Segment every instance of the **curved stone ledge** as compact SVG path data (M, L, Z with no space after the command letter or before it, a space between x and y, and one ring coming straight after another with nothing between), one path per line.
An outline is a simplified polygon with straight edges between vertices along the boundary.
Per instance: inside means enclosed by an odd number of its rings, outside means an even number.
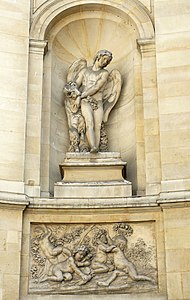
M168 193L167 198L165 196L164 198L157 195L155 196L133 197L111 198L99 198L101 199L93 198L86 199L74 198L76 199L70 198L60 199L50 198L30 198L25 195L18 194L11 198L10 195L5 200L0 193L0 206L6 206L12 209L19 206L24 207L35 209L79 209L77 208L83 209L96 208L100 209L109 208L133 208L137 209L150 208L155 208L161 206L167 206L171 207L174 206L178 206L185 207L190 205L190 197L189 193L186 193L186 198L182 197L177 198L177 195L174 196L174 193Z

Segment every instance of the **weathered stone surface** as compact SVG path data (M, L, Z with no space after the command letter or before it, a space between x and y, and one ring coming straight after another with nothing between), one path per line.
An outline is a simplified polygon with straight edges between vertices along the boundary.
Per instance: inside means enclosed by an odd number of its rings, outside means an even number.
M60 166L60 169L63 180L64 183L69 182L69 183L90 182L110 182L108 181L124 182L123 172L125 171L125 167L127 163L122 161L119 153L105 152L101 153L93 154L88 153L78 154L66 153L66 157L64 161Z
M115 202L120 198L124 198L132 196L132 187L131 183L124 179L123 174L125 167L126 163L122 161L119 153L105 152L101 152L97 153L66 153L66 157L64 161L60 166L60 169L63 180L54 184L54 197L66 199L70 198L83 199L104 199L115 198Z
M2 209L0 213L0 299L7 300L51 300L68 299L68 295L28 294L30 223L67 224L101 223L106 228L110 228L110 223L126 222L132 224L155 221L155 242L157 250L157 271L159 292L100 295L104 299L183 300L189 299L189 253L190 249L189 232L189 201L190 197L189 166L189 156L190 140L189 134L190 106L189 96L190 62L189 36L190 28L190 0L138 0L111 0L77 1L63 0L21 0L17 1L3 0L0 6L0 33L1 37L0 50L0 89L1 93L0 110L1 115L0 122L0 198ZM66 73L71 63L77 59L85 57L92 66L94 54L100 49L109 49L113 54L113 60L108 70L118 69L122 76L123 84L120 99L111 113L106 130L108 135L110 151L118 151L123 161L127 161L127 178L133 185L133 193L136 197L110 198L94 198L88 199L78 198L53 198L54 183L61 181L58 165L64 160L69 144L68 128L65 109L63 103L63 87L66 82ZM99 295L82 295L84 300L100 299ZM22 208L29 205L22 217ZM79 300L77 295L71 295L71 299ZM109 194L107 186L105 194ZM129 193L123 189L123 194ZM23 266L20 270L20 260Z

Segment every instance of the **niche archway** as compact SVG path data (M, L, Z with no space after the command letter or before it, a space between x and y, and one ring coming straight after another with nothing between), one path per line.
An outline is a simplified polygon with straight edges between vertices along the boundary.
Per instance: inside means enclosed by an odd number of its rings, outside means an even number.
M63 9L63 4L57 5L52 13L48 15L48 10L41 10L34 20L31 31L31 37L35 37L48 40L48 51L45 56L43 70L44 75L43 80L42 122L41 157L41 172L40 181L41 191L45 195L49 193L53 193L53 184L61 179L58 166L63 159L68 147L68 131L62 90L65 83L67 69L72 62L76 59L85 57L91 65L94 56L98 49L109 49L113 54L114 58L108 69L116 68L120 70L123 80L122 92L119 100L111 114L107 125L107 129L109 141L109 151L120 151L123 160L128 161L128 180L132 181L133 185L134 193L139 193L145 190L145 169L142 165L144 160L144 139L143 130L144 126L143 115L143 102L141 76L141 55L137 48L136 40L140 38L142 39L146 37L151 38L154 32L150 18L141 5L137 4L138 1L127 1L126 6L119 6L116 1L109 1L109 6L106 0L104 5L98 3L99 1L89 4L82 0L80 5L69 7L65 4L65 9ZM138 179L144 175L144 181ZM137 163L141 164L140 168ZM135 12L134 7L137 8Z

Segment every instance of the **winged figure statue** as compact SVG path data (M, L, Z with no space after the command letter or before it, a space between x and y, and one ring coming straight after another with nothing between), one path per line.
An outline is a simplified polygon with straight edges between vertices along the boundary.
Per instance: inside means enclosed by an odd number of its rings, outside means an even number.
M69 151L79 152L88 151L93 152L108 151L108 142L104 124L107 122L110 112L116 103L119 97L121 91L122 81L120 72L115 69L110 72L104 68L112 61L112 53L107 50L99 50L96 55L92 66L87 66L87 61L84 59L79 59L72 63L68 70L67 79L67 83L64 89L66 96L66 110L69 124L70 146ZM83 125L82 135L78 129L80 121L77 121L77 118L83 118L84 127ZM72 102L75 108L74 112L68 110L69 105L67 105Z

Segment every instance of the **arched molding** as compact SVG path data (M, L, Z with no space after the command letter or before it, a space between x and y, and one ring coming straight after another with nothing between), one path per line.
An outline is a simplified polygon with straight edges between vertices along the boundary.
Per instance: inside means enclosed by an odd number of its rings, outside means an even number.
M33 19L30 31L30 38L36 40L42 40L46 39L47 34L52 27L61 19L65 18L69 15L82 11L86 11L95 10L109 12L115 15L117 15L124 19L130 18L136 26L139 33L139 39L150 39L154 37L154 29L152 21L150 17L147 9L137 0L127 0L123 1L111 0L104 0L102 4L102 0L89 0L88 2L85 0L66 1L58 0L51 0L53 1L48 1L39 7L33 15Z

